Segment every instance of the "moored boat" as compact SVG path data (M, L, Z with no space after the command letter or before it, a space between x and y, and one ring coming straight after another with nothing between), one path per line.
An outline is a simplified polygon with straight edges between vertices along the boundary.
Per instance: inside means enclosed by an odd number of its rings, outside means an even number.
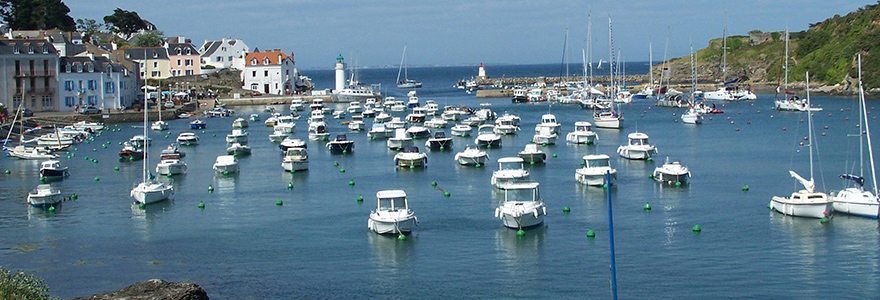
M368 228L373 231L380 234L405 234L411 232L418 223L418 221L413 211L408 208L407 197L406 193L402 190L383 190L376 193L377 201L377 208L371 211L368 221Z

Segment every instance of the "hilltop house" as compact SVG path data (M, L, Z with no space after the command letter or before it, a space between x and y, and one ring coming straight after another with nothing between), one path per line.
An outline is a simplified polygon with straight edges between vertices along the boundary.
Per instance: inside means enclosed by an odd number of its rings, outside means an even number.
M3 103L10 107L18 108L24 98L23 106L36 112L57 110L56 93L58 70L58 54L52 43L44 39L10 39L8 40L0 40L0 99L11 99L10 103Z
M224 39L211 41L206 40L199 50L202 66L212 66L217 69L230 68L243 71L245 63L245 54L250 51L248 46L240 39L236 39L222 38Z
M264 94L285 95L291 94L295 92L298 86L302 85L300 78L295 67L294 54L287 55L279 49L275 49L270 51L261 52L257 49L255 52L246 54L246 64L243 71L243 89L259 92Z
M77 107L94 106L103 110L115 110L127 107L132 107L135 101L138 88L138 79L135 73L130 71L120 63L111 63L110 58L88 54L87 56L61 57L58 77L59 83L58 97L59 103L58 111L74 111Z
M170 77L196 75L201 74L201 67L200 54L191 42L191 41L180 36L178 37L173 37L166 40L164 46L168 52Z
M116 50L117 54L120 52L123 54L122 58L135 61L138 66L139 74L138 78L142 80L145 78L150 79L162 79L170 77L171 72L170 61L168 55L167 49L163 47L150 47L148 48L128 48Z

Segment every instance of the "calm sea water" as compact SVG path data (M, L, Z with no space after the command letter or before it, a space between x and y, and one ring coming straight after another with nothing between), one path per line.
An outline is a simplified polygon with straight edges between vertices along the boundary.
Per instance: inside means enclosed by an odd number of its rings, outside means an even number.
M786 195L799 188L787 170L809 173L807 150L796 146L806 135L806 114L772 111L772 95L760 95L758 101L723 104L724 114L710 116L699 127L675 122L682 109L657 108L644 101L621 107L627 119L624 130L600 130L597 146L559 144L540 148L551 155L545 165L528 166L549 209L545 224L519 237L492 215L500 196L489 184L495 162L480 168L457 166L452 157L474 139L455 137L453 150L429 152L429 167L423 170L396 169L384 141L369 141L364 133L347 135L356 142L353 154L330 155L322 143L309 142L311 161L309 172L284 173L279 150L266 139L271 130L258 123L249 128L253 156L241 158L241 174L216 177L210 168L216 156L225 154L224 136L230 131L232 119L210 119L199 146L183 147L190 173L172 178L176 193L171 200L140 209L133 205L128 191L140 180L141 162L119 162L119 143L142 131L131 124L120 124L88 144L77 144L72 158L63 158L73 176L54 184L66 194L78 193L78 201L65 203L53 214L26 206L26 193L38 184L38 162L0 158L0 170L10 170L11 174L0 174L0 265L8 269L21 269L45 279L53 296L65 298L110 291L150 278L194 282L206 289L212 299L366 298L440 299L457 298L602 298L611 296L607 191L577 184L573 176L582 155L608 153L618 171L618 183L611 188L619 295L625 299L775 298L822 299L831 295L847 298L876 298L880 291L880 225L874 220L838 215L829 223L783 216L766 209L772 195ZM523 121L521 134L503 137L503 148L488 150L492 160L515 155L527 144L542 113L554 113L569 133L575 121L593 119L577 106L512 104L509 99L476 99L452 87L456 80L474 75L476 67L410 68L410 78L422 80L421 100L435 99L441 106L491 103L494 111L519 113ZM857 132L853 98L814 97L814 103L826 109L814 115L817 133L816 178L819 189L836 190L844 186L836 175L854 167L858 139L846 135ZM366 224L377 190L404 189L421 223L404 242L368 231ZM614 152L632 131L647 132L660 153L653 162L620 160ZM690 185L678 188L656 183L647 176L667 156L680 158L693 174ZM386 94L402 96L407 92L393 87L397 69L362 69L361 81L386 85ZM151 132L154 156L188 126L188 120L173 120L171 134ZM541 66L488 67L491 76L536 75ZM307 74L329 87L331 70ZM305 119L298 121L295 136L305 139ZM239 114L261 113L261 107L239 107ZM330 132L341 133L347 128L333 121ZM546 65L546 75L556 75L560 66ZM873 117L880 102L868 101ZM691 232L694 224L702 226L702 233ZM596 231L596 238L585 237L588 229ZM654 207L650 212L642 209L647 201Z

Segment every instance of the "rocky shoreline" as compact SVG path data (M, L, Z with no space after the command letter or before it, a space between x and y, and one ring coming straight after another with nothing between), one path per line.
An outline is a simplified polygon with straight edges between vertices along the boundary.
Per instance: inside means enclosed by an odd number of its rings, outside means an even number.
M209 298L206 292L199 285L192 283L175 283L157 279L153 279L136 283L129 286L118 291L84 297L71 298L70 300L119 300L123 299L128 300L208 300Z

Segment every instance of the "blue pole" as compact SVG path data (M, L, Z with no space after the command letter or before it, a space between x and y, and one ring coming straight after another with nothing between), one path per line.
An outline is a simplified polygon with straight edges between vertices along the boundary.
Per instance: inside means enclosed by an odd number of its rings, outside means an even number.
M605 181L607 185L606 193L608 194L608 207L609 229L610 248L611 266L611 276L612 295L614 300L618 300L617 293L616 270L615 256L614 243L613 226L612 207L610 186L611 184L610 175L610 171L606 171L606 179Z

